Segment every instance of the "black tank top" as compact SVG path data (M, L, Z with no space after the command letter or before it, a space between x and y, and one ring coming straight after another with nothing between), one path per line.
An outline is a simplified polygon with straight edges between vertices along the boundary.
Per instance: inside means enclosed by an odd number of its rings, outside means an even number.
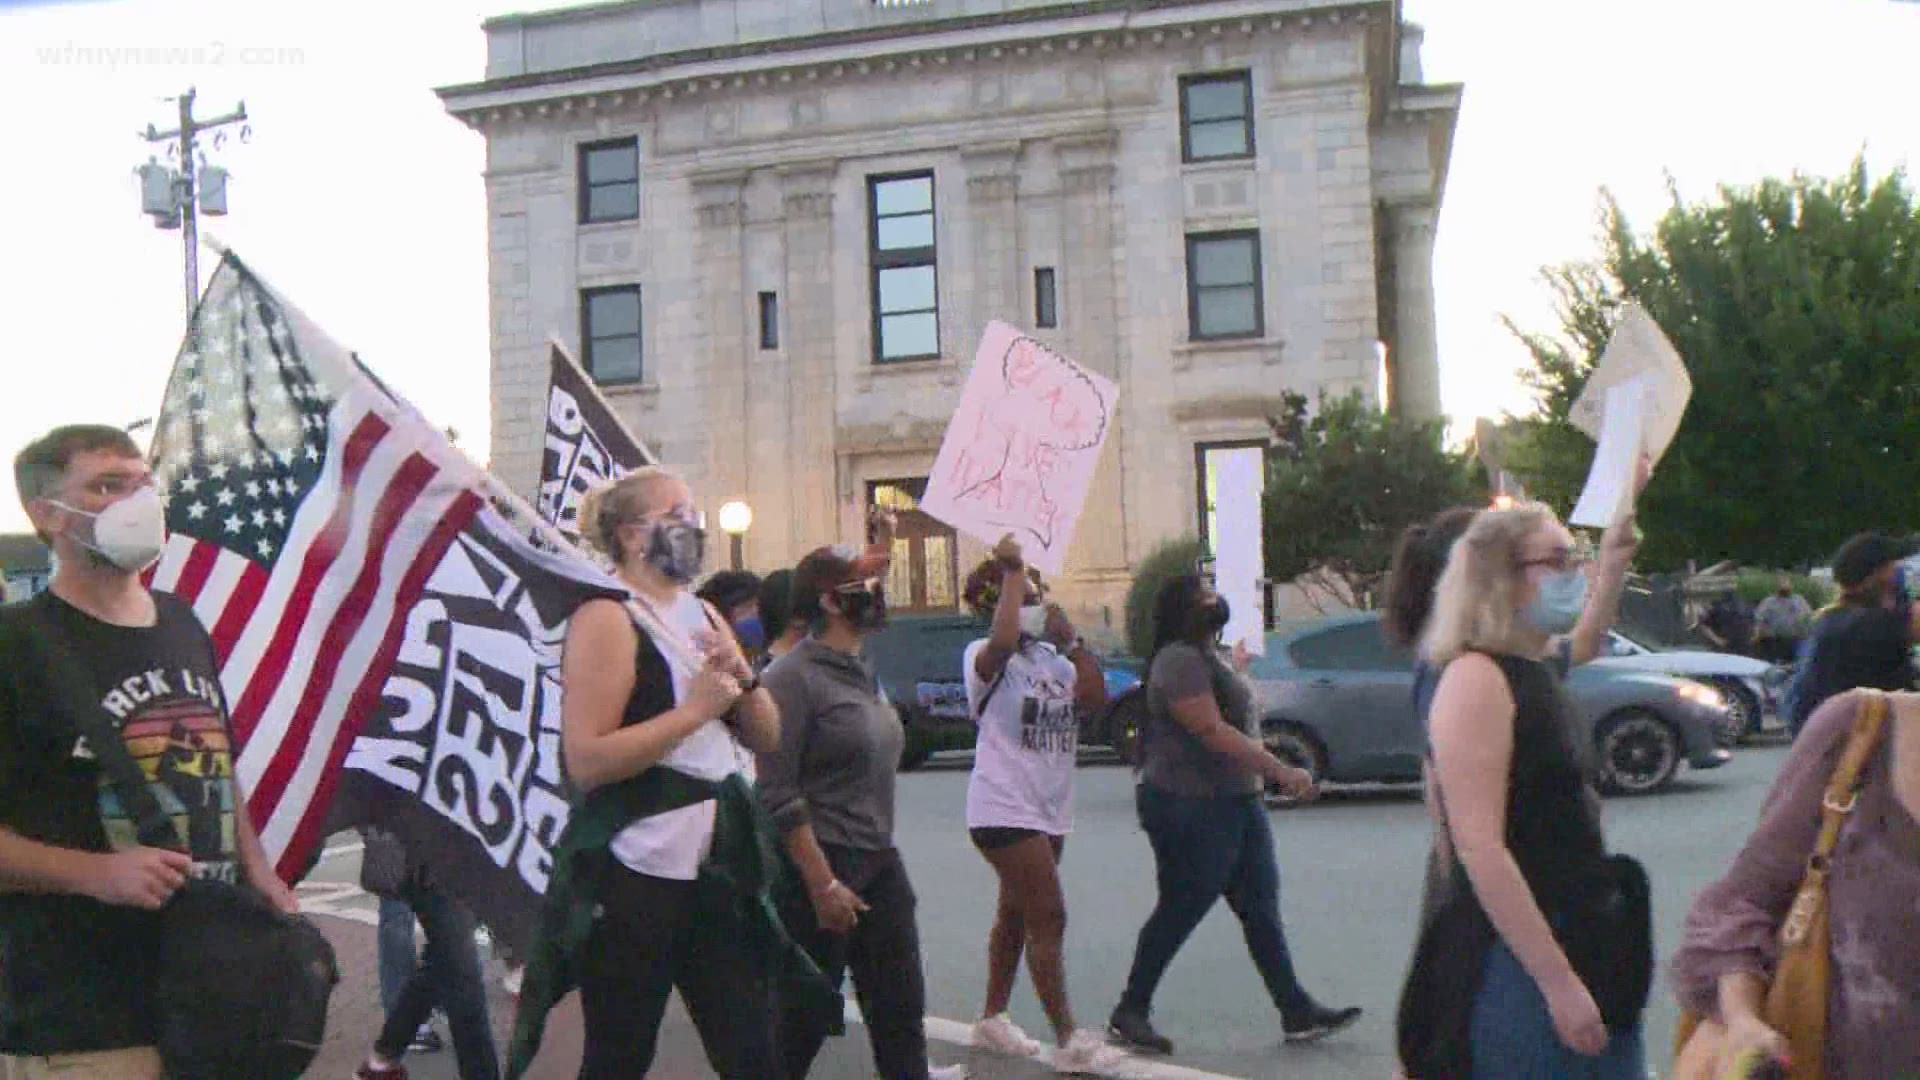
M1537 901L1550 912L1591 884L1593 873L1605 857L1598 798L1593 783L1590 754L1576 724L1574 709L1561 682L1544 662L1511 656L1491 656L1505 675L1516 705L1506 821L1506 843Z

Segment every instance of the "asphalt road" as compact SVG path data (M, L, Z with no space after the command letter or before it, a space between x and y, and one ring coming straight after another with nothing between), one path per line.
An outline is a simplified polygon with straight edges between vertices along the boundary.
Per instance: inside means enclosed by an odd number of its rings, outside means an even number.
M1428 834L1424 812L1413 791L1334 792L1316 806L1274 813L1286 925L1299 968L1310 990L1327 1004L1362 1004L1368 1016L1350 1032L1315 1047L1287 1048L1232 917L1223 904L1210 915L1170 969L1156 1005L1155 1021L1178 1045L1173 1059L1154 1059L1127 1074L1169 1080L1287 1077L1381 1080L1392 1073L1392 1013L1411 947ZM962 754L901 778L897 834L919 892L935 1060L973 1062L975 1077L1010 1080L1052 1075L1037 1064L975 1054L956 1044L979 1011L984 978L984 945L993 912L995 881L961 827L968 759ZM1079 772L1076 830L1067 847L1070 988L1082 1023L1102 1026L1125 980L1135 936L1153 901L1149 849L1133 818L1131 774L1115 765L1088 765ZM1607 802L1609 844L1646 862L1654 883L1657 940L1663 955L1673 945L1690 896L1722 871L1750 828L1784 749L1746 748L1723 770L1687 775L1662 795ZM311 1076L349 1077L380 1020L372 949L374 902L352 888L358 857L350 848L327 860L302 892L340 949L345 981L338 994L326 1049ZM686 1017L676 1008L669 1015L654 1076L668 1079L711 1076ZM534 1075L544 1078L572 1077L578 1063L578 1013L568 1006L555 1024ZM830 1043L813 1075L825 1080L872 1077L862 1028L852 1027L848 1038ZM1654 1069L1664 1070L1675 1012L1662 986L1646 1021ZM409 1058L408 1067L418 1080L451 1080L457 1075L450 1052ZM1014 1017L1033 1034L1046 1030L1041 1012L1024 977L1015 997ZM495 982L495 1027L505 1031L512 1005Z

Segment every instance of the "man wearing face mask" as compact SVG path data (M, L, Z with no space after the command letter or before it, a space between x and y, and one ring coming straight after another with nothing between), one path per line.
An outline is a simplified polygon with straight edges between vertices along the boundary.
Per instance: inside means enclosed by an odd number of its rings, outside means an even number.
M767 636L763 626L760 599L762 581L758 575L745 570L726 570L711 574L695 593L697 597L714 608L726 620L748 661L757 667L767 645Z
M894 843L895 777L904 742L902 724L861 654L865 640L886 624L885 584L890 528L880 528L864 555L846 547L821 548L804 557L793 573L794 617L811 625L811 636L768 668L761 680L779 706L782 719L780 746L759 756L760 792L804 885L807 899L790 898L782 919L836 986L851 972L878 1071L883 1080L957 1080L967 1075L965 1067L929 1068L924 1028L925 990L913 889ZM781 1001L780 1040L788 1080L806 1077L836 1019L792 1001Z
M1901 692L1914 687L1913 647L1920 639L1920 611L1911 606L1902 563L1915 552L1912 544L1882 532L1859 533L1840 548L1831 567L1841 595L1834 605L1821 614L1815 624L1799 692L1795 694L1790 725L1796 735L1820 704L1841 693L1862 687Z
M6 610L0 626L0 871L0 1075L154 1078L161 1076L150 982L160 927L157 911L192 877L246 881L287 912L296 908L292 892L276 876L244 811L245 797L233 777L231 738L212 641L188 604L147 590L139 575L157 559L165 540L164 508L138 447L117 427L80 425L58 428L21 451L15 461L15 483L36 532L55 552L58 565L48 592ZM64 647L82 691L110 715L163 806L178 807L179 845L165 850L144 846L79 724L90 722L63 713L47 659L54 642Z

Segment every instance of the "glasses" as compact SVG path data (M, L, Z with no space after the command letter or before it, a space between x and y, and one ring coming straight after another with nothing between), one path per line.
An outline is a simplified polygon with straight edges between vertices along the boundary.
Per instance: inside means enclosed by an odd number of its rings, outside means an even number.
M135 474L109 473L96 478L83 486L82 490L99 497L109 499L118 499L143 489L153 488L157 485L152 474Z
M884 580L876 576L844 583L835 587L834 592L842 594L850 594L862 592L878 592Z
M1585 550L1562 547L1554 550L1550 555L1520 561L1518 565L1523 570L1541 567L1547 568L1557 573L1564 573L1580 569L1591 561L1591 555Z

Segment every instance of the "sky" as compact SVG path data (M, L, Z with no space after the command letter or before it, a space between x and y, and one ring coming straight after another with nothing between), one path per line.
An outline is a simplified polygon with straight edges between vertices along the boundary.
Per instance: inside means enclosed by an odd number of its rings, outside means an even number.
M156 151L136 133L177 122L176 94L196 86L199 116L225 115L244 99L252 130L243 143L236 126L207 159L230 170L229 215L202 222L436 422L456 428L470 454L486 457L488 316L482 138L445 114L432 88L483 77L484 17L549 4L445 0L344 0L318 5L200 0L92 0L76 3L0 1L0 98L12 102L0 200L8 209L0 271L0 452L5 458L58 422L132 422L155 413L185 321L181 239L141 215L134 169ZM1594 255L1599 189L1613 190L1634 222L1646 229L1666 206L1669 175L1687 199L1797 170L1831 176L1862 152L1875 172L1911 163L1920 142L1920 1L1900 0L1404 0L1406 17L1426 27L1425 78L1467 84L1437 236L1434 268L1445 409L1467 431L1473 418L1529 407L1516 375L1527 355L1498 323L1503 313L1536 330L1554 326L1540 267ZM0 471L0 532L26 528L8 470ZM218 257L202 252L203 276Z

